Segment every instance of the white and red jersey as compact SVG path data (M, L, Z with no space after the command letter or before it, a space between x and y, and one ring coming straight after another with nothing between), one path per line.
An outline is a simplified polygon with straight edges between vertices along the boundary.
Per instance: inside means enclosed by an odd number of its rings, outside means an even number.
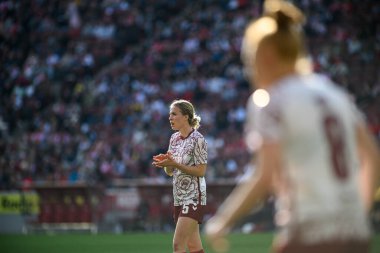
M171 137L168 151L172 152L173 159L177 162L189 166L193 166L203 164L207 164L207 144L203 135L196 130L195 130L186 138L181 137L179 132L174 133ZM206 205L206 182L204 177L198 177L189 175L177 169L174 169L173 174L173 187L174 205L176 206L192 204L199 205Z
M277 185L276 223L280 229L279 237L285 241L297 239L305 243L315 243L327 240L366 239L370 233L364 205L359 192L359 162L356 147L355 128L362 117L347 94L337 87L328 79L322 76L313 74L304 76L295 75L285 78L267 90L270 100L269 104L261 108L255 105L251 96L248 104L247 139L247 146L251 142L279 142L283 148L283 166L281 170L281 182Z

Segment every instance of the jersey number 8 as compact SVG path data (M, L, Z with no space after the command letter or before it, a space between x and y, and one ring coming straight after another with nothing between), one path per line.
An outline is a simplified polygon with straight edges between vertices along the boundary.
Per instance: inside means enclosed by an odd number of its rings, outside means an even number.
M342 134L343 130L340 123L336 117L330 114L325 116L324 121L324 129L325 133L330 149L330 156L332 164L333 169L336 176L340 179L346 179L348 175L348 171L346 163L345 150L345 146L344 139Z

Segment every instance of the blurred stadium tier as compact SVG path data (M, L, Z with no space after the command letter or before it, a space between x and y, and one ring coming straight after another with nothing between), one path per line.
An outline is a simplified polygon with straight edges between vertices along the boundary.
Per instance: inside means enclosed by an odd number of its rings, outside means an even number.
M53 184L35 185L31 187L36 193L38 197L39 211L35 219L30 218L25 220L23 228L23 233L61 231L65 232L74 231L89 231L93 233L97 233L97 226L102 219L103 213L102 207L100 203L103 201L104 189L99 186L94 186L83 184L68 184L62 183L58 185ZM26 217L27 214L22 213Z
M0 212L0 219L4 225L0 230L0 233L65 233L69 232L110 233L118 234L126 232L168 232L174 229L172 214L172 185L170 181L162 182L143 180L125 180L116 182L114 187L106 188L82 184L74 185L55 185L35 186L32 191L8 193L0 192L1 205ZM254 210L248 217L237 224L234 230L246 233L261 232L270 232L274 230L273 218L274 206L273 200L270 199ZM209 219L235 186L237 181L224 179L208 184L208 203L205 220ZM373 229L380 232L380 202L378 198L372 214Z
M0 217L14 217L10 220L17 218L19 221L17 226L11 222L8 227L2 227L0 232L25 233L52 233L85 232L95 233L102 232L119 234L127 231L153 232L172 231L174 227L172 215L172 182L151 182L143 180L118 181L117 186L110 188L103 188L80 184L76 185L39 185L34 187L28 193L33 203L21 202L17 198L26 193L15 192L13 196L13 207L12 211L3 204L11 201L9 194L0 193L1 202L3 206L0 213ZM215 212L217 208L230 192L235 185L234 180L221 180L217 182L208 184L208 202L205 220L211 217ZM272 219L273 209L273 203L270 201L252 216L242 222L254 223L255 225L250 232L257 231L272 231L274 227ZM30 206L33 205L33 212L25 210L24 206ZM13 231L8 230L13 226Z
M0 192L0 220L1 224L0 233L66 233L70 232L99 233L111 233L118 234L126 232L171 232L174 228L172 213L173 202L172 197L172 183L168 181L158 182L144 179L136 180L118 180L113 187L107 188L91 185L82 184L38 185L33 186L27 191ZM236 225L235 230L245 233L262 232L272 232L274 228L273 220L274 206L273 200L271 198ZM209 219L235 186L237 181L225 179L208 183L208 202L205 221ZM377 198L372 215L372 223L375 232L380 232L380 199Z

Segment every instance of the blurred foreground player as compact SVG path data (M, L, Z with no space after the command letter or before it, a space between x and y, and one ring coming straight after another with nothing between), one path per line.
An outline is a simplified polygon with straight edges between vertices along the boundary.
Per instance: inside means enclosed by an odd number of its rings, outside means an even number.
M379 180L380 158L379 151L360 114L346 93L337 87L328 79L304 70L310 70L304 60L305 53L300 26L304 20L303 13L290 3L272 0L266 1L263 16L249 25L246 30L242 48L242 57L249 80L257 89L248 101L248 113L246 138L248 146L257 146L257 173L245 182L236 187L206 226L206 232L211 245L218 251L226 250L227 241L223 238L236 221L250 212L255 205L273 193L276 198L276 210L275 221L278 228L278 232L273 243L273 252L282 253L364 253L369 252L370 231L368 223L368 216L373 200L374 192Z
M174 214L173 215L176 226L173 241L173 250L175 253L180 252L186 252L186 248L191 253L204 253L199 231L199 226L202 222L206 204L206 185L205 176L207 165L207 144L202 134L197 131L201 118L195 114L194 106L188 100L175 100L171 105L169 119L172 129L176 131L171 137L168 152L165 154L160 154L153 157L153 165L163 168L168 175L173 177Z

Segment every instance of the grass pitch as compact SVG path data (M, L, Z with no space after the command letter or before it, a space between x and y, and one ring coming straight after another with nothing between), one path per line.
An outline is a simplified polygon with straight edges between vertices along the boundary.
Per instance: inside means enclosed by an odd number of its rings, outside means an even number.
M129 234L116 235L108 234L91 235L87 234L68 234L46 235L0 235L0 252L5 253L151 253L167 253L171 252L172 234L147 233L135 234ZM262 233L258 234L233 234L229 236L231 244L231 248L230 252L243 253L268 253L273 234L267 233ZM371 253L376 253L380 252L380 235L376 235L373 240ZM206 243L204 243L206 253L211 251Z

